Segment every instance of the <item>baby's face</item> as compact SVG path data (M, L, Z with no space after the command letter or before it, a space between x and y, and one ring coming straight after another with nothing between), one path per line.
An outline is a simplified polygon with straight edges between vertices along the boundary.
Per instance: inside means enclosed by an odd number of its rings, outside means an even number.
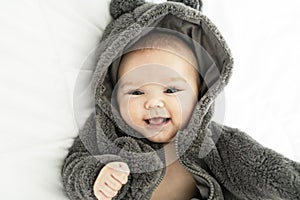
M130 53L124 56L121 62L118 74L119 79L117 97L120 113L122 117L128 125L139 132L150 141L158 143L168 143L176 135L177 131L184 128L187 124L193 111L198 95L199 76L193 65L182 58L176 55L166 51L156 50L139 50Z

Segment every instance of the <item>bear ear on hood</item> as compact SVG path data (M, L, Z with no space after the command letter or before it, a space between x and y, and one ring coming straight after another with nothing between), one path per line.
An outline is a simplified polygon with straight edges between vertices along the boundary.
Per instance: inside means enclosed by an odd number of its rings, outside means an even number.
M191 7L195 9L200 10L202 9L202 0L166 0L168 1L179 2Z
M128 13L132 11L136 8L146 3L145 0L111 0L110 7L110 13L113 18L116 19L123 14Z
M111 0L110 7L110 11L111 15L115 20L123 14L128 13L132 11L136 8L146 3L145 0ZM201 10L202 6L202 0L166 0L169 1L182 3L184 4L198 10Z

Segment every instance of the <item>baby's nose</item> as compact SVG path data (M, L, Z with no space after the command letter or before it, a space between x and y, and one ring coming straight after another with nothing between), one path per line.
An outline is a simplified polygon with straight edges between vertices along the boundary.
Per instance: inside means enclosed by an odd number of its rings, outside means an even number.
M162 99L158 97L154 98L152 98L147 100L145 103L145 107L147 110L155 108L163 108L165 105L163 99Z

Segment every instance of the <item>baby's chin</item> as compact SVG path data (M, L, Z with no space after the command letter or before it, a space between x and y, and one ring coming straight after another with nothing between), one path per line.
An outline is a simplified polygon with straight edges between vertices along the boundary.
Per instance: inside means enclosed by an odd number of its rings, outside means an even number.
M165 144L175 141L175 139L176 133L168 134L161 133L158 133L150 135L148 134L143 134L144 137L148 140L152 142L157 143Z

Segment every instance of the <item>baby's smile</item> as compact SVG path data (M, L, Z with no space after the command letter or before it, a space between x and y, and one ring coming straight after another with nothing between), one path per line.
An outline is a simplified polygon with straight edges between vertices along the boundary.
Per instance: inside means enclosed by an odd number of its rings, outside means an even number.
M161 127L169 123L171 119L172 118L158 117L154 117L152 118L146 119L144 120L148 126L148 127L152 128L152 127L156 128Z

